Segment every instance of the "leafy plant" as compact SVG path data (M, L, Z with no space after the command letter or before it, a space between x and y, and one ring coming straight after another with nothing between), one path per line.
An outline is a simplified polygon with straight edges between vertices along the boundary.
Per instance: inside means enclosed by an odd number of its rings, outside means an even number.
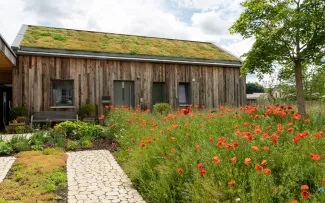
M9 143L5 142L0 142L0 155L7 155L11 154L13 150Z
M11 120L12 119L17 119L17 117L27 117L28 115L28 109L25 107L19 106L21 107L13 107L10 111Z
M73 151L77 149L79 145L79 142L77 141L68 140L67 147L68 150L73 150Z
M172 107L167 103L158 103L153 106L153 111L160 114L167 114L171 112L172 111Z
M10 144L12 147L13 151L18 152L24 151L28 151L30 149L29 140L24 137L14 137L10 140Z
M90 104L84 104L86 105L82 105L79 109L78 111L78 115L79 115L81 119L86 118L91 118L95 117L96 107L94 105Z
M81 141L81 147L87 149L93 148L93 144L89 139L85 139Z

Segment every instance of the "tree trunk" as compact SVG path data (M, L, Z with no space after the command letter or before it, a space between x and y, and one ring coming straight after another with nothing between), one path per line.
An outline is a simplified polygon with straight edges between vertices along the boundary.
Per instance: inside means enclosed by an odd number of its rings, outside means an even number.
M299 59L295 61L295 72L296 86L296 90L297 100L298 112L302 115L303 119L306 115L306 111L304 95L303 85L302 78L302 66L301 59L300 61Z

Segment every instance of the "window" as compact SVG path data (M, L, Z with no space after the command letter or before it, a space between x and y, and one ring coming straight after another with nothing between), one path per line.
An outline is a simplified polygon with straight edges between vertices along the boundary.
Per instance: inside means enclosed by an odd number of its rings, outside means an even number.
M166 92L165 83L163 82L153 82L152 93L152 100L153 104L159 103L163 103L166 102Z
M73 80L52 80L52 103L53 106L73 106L73 88L74 84Z
M179 87L178 91L179 95L179 104L191 104L190 97L191 99L190 94L190 83L179 83Z

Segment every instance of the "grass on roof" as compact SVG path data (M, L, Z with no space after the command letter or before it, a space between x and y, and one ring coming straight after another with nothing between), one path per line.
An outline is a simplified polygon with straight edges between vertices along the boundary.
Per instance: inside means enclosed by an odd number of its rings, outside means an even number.
M118 34L101 33L84 31L70 30L56 28L52 28L36 26L29 26L28 30L27 30L23 40L20 45L27 47L48 48L81 51L106 52L110 53L131 54L144 55L161 56L174 57L191 58L204 59L223 60L238 61L238 59L210 43L200 42L195 42L167 39L155 38L136 36L130 36Z

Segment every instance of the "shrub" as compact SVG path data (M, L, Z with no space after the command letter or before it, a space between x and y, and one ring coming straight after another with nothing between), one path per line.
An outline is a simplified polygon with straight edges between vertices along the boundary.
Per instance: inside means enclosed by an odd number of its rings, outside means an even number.
M82 140L81 143L81 147L87 149L93 148L93 144L90 140L86 139L84 140Z
M67 149L69 150L73 150L73 151L77 149L79 144L78 141L73 141L69 140L67 144Z
M10 112L11 119L16 119L18 117L27 117L28 115L28 109L25 107L13 107Z
M35 150L43 150L43 146L44 144L47 140L46 135L45 137L45 132L41 131L34 133L30 139L28 143L34 151Z
M155 112L161 114L167 114L171 112L172 111L172 107L167 103L158 103L154 105L153 110Z
M86 118L90 118L95 117L96 109L96 107L94 105L90 104L84 104L86 105L82 105L79 109L78 111L78 115L79 115L81 119Z
M52 146L59 147L63 147L66 139L64 133L61 129L50 129L52 130L48 131L47 136L48 140L48 144L50 144Z
M61 41L65 41L66 39L67 38L60 35L54 35L53 38L55 40Z
M11 154L13 150L11 146L6 142L0 142L0 155L7 155Z
M79 140L86 137L91 139L95 139L100 136L100 134L104 129L102 126L91 123L88 123L80 121L73 122L69 121L67 121L56 125L54 128L57 130L61 130L66 133L68 139L73 140Z
M10 145L11 145L14 152L27 151L30 149L29 140L23 137L15 137L10 140Z

